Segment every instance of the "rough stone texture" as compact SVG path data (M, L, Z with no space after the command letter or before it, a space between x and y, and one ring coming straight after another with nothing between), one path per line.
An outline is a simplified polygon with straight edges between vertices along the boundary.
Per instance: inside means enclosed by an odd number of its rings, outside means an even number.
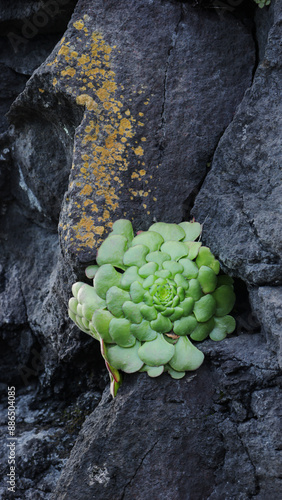
M91 2L85 0L80 2L64 38L45 63L35 74L11 110L10 118L15 125L13 139L15 160L19 163L26 183L34 194L44 216L49 217L49 208L53 209L53 197L60 203L62 193L66 187L69 159L61 149L70 151L68 138L73 136L73 126L82 121L75 133L75 148L69 186L62 209L60 225L62 246L66 256L75 264L95 259L96 248L115 219L125 216L133 220L137 229L147 226L155 219L180 222L185 212L185 201L191 197L206 173L206 165L251 80L254 58L254 46L252 38L245 27L228 14L219 21L215 13L203 10L199 11L177 2L140 1L108 2L106 8L103 0ZM43 165L43 154L54 170L54 181L46 185ZM42 141L42 135L50 137L49 142ZM58 171L58 163L66 166ZM56 144L55 153L51 143ZM38 110L41 111L38 125Z
M48 56L64 30L76 2L75 0L46 0L45 2L16 0L12 2L0 1L0 67L1 71L0 78L0 134L8 128L8 122L5 116L16 97L23 90L28 79L34 71Z
M109 500L150 499L201 500L208 499L219 500L257 498L279 498L281 487L280 436L281 394L274 385L278 372L277 362L267 349L260 335L242 335L219 343L207 342L202 344L209 359L197 372L179 381L171 381L166 374L157 379L150 379L144 374L127 377L115 400L111 399L107 389L97 409L86 421L53 497L59 500L68 499L81 499ZM263 389L272 384L273 388Z
M232 268L232 274L238 276L251 283L261 285L276 285L282 283L281 249L282 249L281 214L281 119L282 115L281 98L282 79L281 64L282 59L281 36L282 2L277 0L274 5L274 23L270 30L263 60L258 66L252 87L247 91L232 122L222 137L213 159L212 167L197 198L193 213L196 218L202 221L206 219L204 229L204 240L213 250L228 270Z
M256 313L263 327L263 330L269 347L277 354L279 366L282 368L282 287L260 287L252 290L251 289L250 298L253 309Z

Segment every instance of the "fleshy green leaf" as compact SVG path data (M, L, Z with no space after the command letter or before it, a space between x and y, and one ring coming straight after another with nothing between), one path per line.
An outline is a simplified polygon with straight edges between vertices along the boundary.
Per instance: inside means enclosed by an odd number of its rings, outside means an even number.
M93 313L98 309L106 306L105 300L101 299L98 295L93 287L85 283L79 290L77 296L78 301L82 306L82 315L89 321L91 321Z
M107 357L111 365L117 369L119 369L127 373L133 373L138 371L142 368L143 364L142 360L138 357L138 350L140 346L140 342L136 341L136 343L133 347L123 348L117 345L112 347L108 347L107 353Z
M149 376L153 378L156 377L160 376L164 371L164 367L163 365L155 367L151 367L147 365L144 365L140 371L141 372L147 372Z
M189 286L189 282L183 275L179 273L174 276L174 280L177 285L177 286L181 286L184 290L188 290Z
M199 269L202 265L210 267L217 275L219 273L220 267L218 260L216 260L210 249L208 247L202 246L199 250L198 255L196 259L196 263Z
M133 335L140 341L150 341L154 340L157 336L157 332L151 329L150 324L148 321L144 320L139 324L131 324L131 328L130 330Z
M184 241L183 243L187 246L188 250L188 258L191 260L195 259L197 256L200 248L202 244L201 242L194 242Z
M172 275L170 271L166 269L162 269L160 270L155 272L155 276L161 278L165 278L163 279L167 278L172 277Z
M183 241L187 241L191 242L195 240L201 235L202 231L202 227L200 223L196 222L185 222L187 221L180 223L179 226L183 228L185 232L185 237Z
M69 301L68 306L70 310L71 311L75 314L77 314L77 310L78 302L76 298L74 297L72 297Z
M124 315L123 312L122 307L124 303L125 302L129 300L130 300L130 296L128 292L119 288L115 286L112 286L108 291L106 295L106 304L108 309L112 314L118 318L122 317Z
M212 318L206 322L202 323L198 323L196 327L190 336L192 340L198 341L202 341L208 337L209 333L213 330L215 322L214 324L214 318Z
M235 320L232 316L226 315L227 316L219 317L220 318L215 317L214 320L214 327L210 333L210 338L215 341L219 341L224 339L228 333L232 333L234 330L236 326L236 324Z
M218 287L222 285L228 285L232 286L234 282L233 278L227 275L221 275L217 277L217 285Z
M161 267L164 261L170 260L170 256L167 254L163 252L157 251L153 252L151 252L146 255L146 261L149 262L154 262L156 263Z
M214 291L216 287L217 283L217 277L215 273L210 267L204 265L200 267L198 276L198 280L204 293L210 293Z
M188 249L184 243L177 241L166 241L161 247L161 251L166 253L170 255L171 259L175 261L178 261L179 259L188 255Z
M179 262L173 261L169 260L171 261L165 261L163 264L163 268L171 273L172 277L179 273L182 273L184 268L183 267Z
M194 262L187 258L184 258L179 260L179 265L180 263L183 267L183 271L182 273L184 277L190 279L197 278L198 274L198 268L196 264Z
M128 245L128 241L124 236L117 234L110 234L103 242L98 250L96 259L99 266L101 266L104 264L111 264L116 267L123 269L125 269L125 266L123 262L123 257L126 251Z
M130 244L134 237L134 235L132 225L130 221L125 219L120 219L113 223L112 232L111 234L116 234L124 236L128 241Z
M110 323L109 327L109 331L110 335L115 342L121 347L127 348L132 346L136 343L136 338L130 333L130 329L131 325L130 321L125 318L113 318Z
M158 334L157 338L150 342L146 342L139 348L138 353L139 357L143 362L152 367L156 366L160 366L168 363L174 354L174 345L170 344L166 342L161 334Z
M127 301L123 303L122 308L125 317L133 323L135 323L140 324L143 319L143 317L141 313L141 304L143 303L137 304L131 301Z
M146 278L149 276L154 274L158 269L158 265L154 262L148 262L139 269L139 274L142 278Z
M72 293L75 298L77 298L78 293L81 287L85 285L85 283L83 282L77 282L72 285Z
M206 295L202 297L194 304L194 309L193 311L197 321L201 322L205 322L207 321L214 315L216 307L216 302L212 296L213 295Z
M142 302L144 297L145 291L142 285L137 281L134 281L130 286L130 296L132 301L136 303Z
M216 308L215 312L216 316L224 316L230 312L233 308L235 303L236 298L232 287L228 285L223 285L218 288L215 291L212 295L215 300L216 304Z
M153 224L149 229L149 231L154 231L158 233L163 237L164 241L178 241L184 238L185 238L185 232L179 225L171 223L167 223L160 222Z
M106 298L106 294L109 288L113 286L118 286L121 280L122 274L117 271L111 264L105 264L100 267L96 273L94 280L94 287L96 292L100 297L104 299Z
M139 234L134 238L132 242L132 246L139 245L146 245L149 249L150 252L154 252L159 250L160 247L164 241L163 237L157 232L151 231L144 231Z
M195 301L199 300L203 294L202 291L199 281L196 279L191 279L189 282L189 286L188 290L187 295L192 297Z
M156 309L152 306L149 306L145 304L141 307L141 313L145 320L151 321L157 318L157 313Z
M181 302L180 302L179 306L183 311L183 317L188 316L192 313L194 305L194 300L192 297L188 297Z
M136 266L139 268L145 264L146 264L145 256L149 253L149 251L148 247L144 245L137 245L129 248L125 253L123 257L123 262L125 266Z
M180 319L174 322L173 330L176 335L181 335L179 336L187 335L191 334L196 327L197 326L197 322L194 316L190 315L190 316L180 318Z
M172 315L170 316L170 320L173 322L181 318L182 316L183 318L183 309L180 307L174 307L174 311Z
M92 279L93 279L97 271L98 271L99 267L98 265L91 265L89 266L85 269L85 273L87 277L87 278Z
M166 333L172 330L172 324L169 318L165 317L160 313L159 312L156 320L151 321L151 328L156 331L160 333Z
M151 275L149 276L145 279L143 283L143 287L144 289L148 289L153 285L157 278L155 277L157 276Z
M140 277L138 272L139 268L136 266L130 266L132 267L127 268L123 274L122 274L120 282L120 287L126 290L130 290L130 287L132 283L136 281L140 283L141 285L143 282L143 278Z
M185 371L182 372L173 370L169 365L167 365L166 370L173 379L180 379L184 377L186 373L185 372Z
M169 364L174 370L182 372L185 371L189 371L198 369L201 365L204 359L204 354L195 347L189 340L186 336L184 336L179 338L179 339L175 346L175 353L171 360L170 360Z
M109 331L109 327L110 323L113 318L113 316L109 311L101 309L99 309L94 312L92 319L92 322L90 322L90 329L94 334L94 331L97 331L100 336L104 341L108 343L112 343L113 341L110 335Z

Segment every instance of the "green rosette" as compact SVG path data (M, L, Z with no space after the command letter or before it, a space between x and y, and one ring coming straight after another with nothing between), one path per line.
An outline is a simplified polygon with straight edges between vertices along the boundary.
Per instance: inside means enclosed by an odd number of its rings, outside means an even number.
M222 340L235 329L235 319L229 315L235 303L235 297L232 278L220 274L220 265L208 247L203 246L199 240L203 227L195 221L176 224L159 222L153 224L147 231L139 232L135 237L131 222L121 218L113 224L112 231L104 241L98 250L96 263L86 268L86 276L92 281L92 285L81 282L75 283L72 288L73 297L69 301L69 316L82 331L90 335L100 342L102 354L111 379L111 392L114 398L121 383L120 369L126 373L145 372L151 377L157 377L166 371L174 380L184 377L186 372L198 369L203 362L204 355L191 341L201 342L208 337L215 341Z

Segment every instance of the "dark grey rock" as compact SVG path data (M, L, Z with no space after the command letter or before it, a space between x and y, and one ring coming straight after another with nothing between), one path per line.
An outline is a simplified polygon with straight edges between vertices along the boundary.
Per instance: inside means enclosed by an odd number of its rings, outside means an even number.
M282 368L282 287L261 287L251 290L250 298L253 309L256 313L263 327L263 331L270 348L276 353L280 367Z
M215 13L174 2L108 2L106 9L103 1L80 1L63 40L31 79L23 93L13 106L10 115L13 125L14 158L22 172L25 182L38 201L37 210L48 217L58 213L69 172L74 128L81 122L75 137L75 149L68 190L61 212L61 243L65 254L72 264L89 261L94 258L97 245L108 231L113 219L126 216L134 221L136 229L145 228L155 219L179 222L183 216L206 172L206 165L251 80L255 51L251 34L230 15L226 15L219 21ZM46 184L46 162L50 165Z
M197 198L193 213L197 220L205 221L203 239L219 258L227 270L249 282L260 285L276 285L282 283L281 251L282 247L281 228L281 119L282 113L280 96L282 79L281 66L282 55L281 48L281 28L282 6L281 1L276 1L274 7L274 23L269 32L264 58L257 69L252 87L246 93L232 122L223 136L215 153L211 169Z
M241 335L219 343L205 342L200 347L205 346L207 355L204 365L196 372L179 381L171 380L167 374L152 380L145 374L127 376L116 398L112 400L107 389L100 404L86 421L59 482L53 497L59 500L70 498L104 500L166 498L199 500L204 499L234 499L261 498L272 490L272 497L278 500L280 493L279 446L273 446L279 432L281 421L279 406L281 395L276 389L264 390L278 374L277 362L267 348L260 335ZM267 456L272 456L272 462L267 464ZM270 474L271 463L274 465ZM264 439L259 439L261 433ZM269 441L264 449L268 437Z

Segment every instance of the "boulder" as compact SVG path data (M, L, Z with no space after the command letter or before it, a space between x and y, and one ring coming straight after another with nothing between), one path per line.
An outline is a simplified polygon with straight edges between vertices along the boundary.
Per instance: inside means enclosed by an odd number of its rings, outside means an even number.
M281 0L274 3L274 21L268 35L268 39L263 58L256 71L252 87L248 89L232 121L221 139L214 156L211 171L207 176L195 203L193 215L204 224L203 238L227 269L250 284L263 285L277 285L282 283L282 269L281 254L282 246L281 223L281 199L282 193L280 133L282 122L282 106L281 102L282 76L281 66L282 54L281 44L277 41L281 39L281 29L282 7Z

